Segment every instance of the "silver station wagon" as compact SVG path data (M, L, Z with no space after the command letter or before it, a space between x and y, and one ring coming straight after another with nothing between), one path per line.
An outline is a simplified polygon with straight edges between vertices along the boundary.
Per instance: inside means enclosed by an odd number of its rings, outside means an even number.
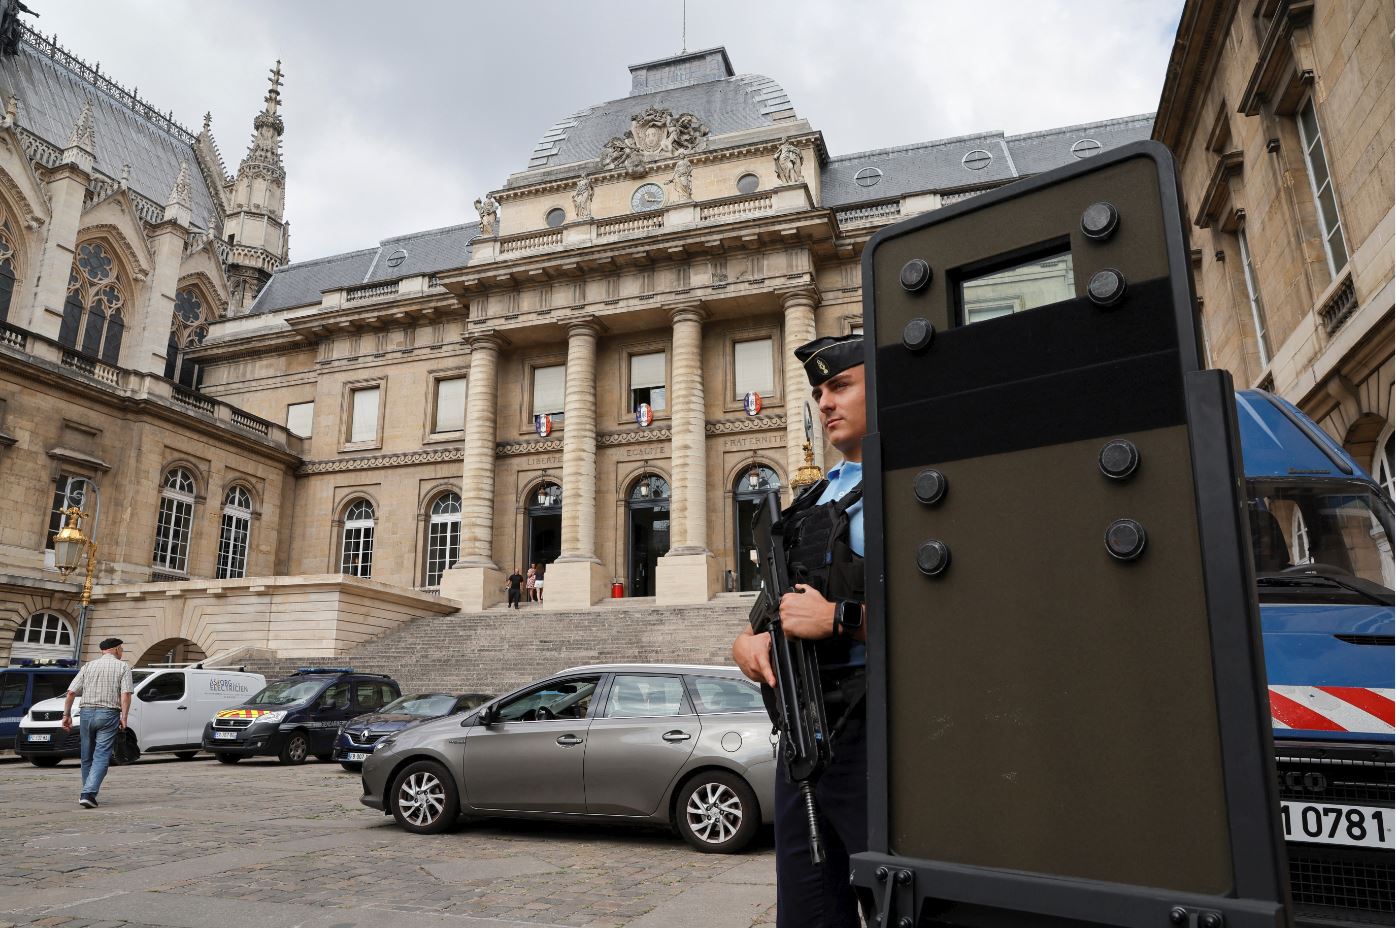
M732 667L658 664L614 664L572 668L467 712L413 726L380 742L362 765L363 805L391 814L404 829L421 834L444 831L466 817L519 817L671 824L690 845L703 852L728 853L743 849L763 822L771 822L776 765L770 725L758 688Z

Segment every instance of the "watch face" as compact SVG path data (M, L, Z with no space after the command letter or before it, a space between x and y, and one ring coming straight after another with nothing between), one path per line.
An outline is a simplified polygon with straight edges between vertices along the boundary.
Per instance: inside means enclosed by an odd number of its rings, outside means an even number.
M646 183L635 190L631 199L632 210L639 212L652 210L661 207L664 203L664 190L656 183Z

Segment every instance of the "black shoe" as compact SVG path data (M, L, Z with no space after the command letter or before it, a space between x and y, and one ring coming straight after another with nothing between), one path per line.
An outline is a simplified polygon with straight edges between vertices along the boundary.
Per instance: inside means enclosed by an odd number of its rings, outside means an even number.
M98 803L93 797L84 796L79 799L79 805L84 808L92 809L98 807Z

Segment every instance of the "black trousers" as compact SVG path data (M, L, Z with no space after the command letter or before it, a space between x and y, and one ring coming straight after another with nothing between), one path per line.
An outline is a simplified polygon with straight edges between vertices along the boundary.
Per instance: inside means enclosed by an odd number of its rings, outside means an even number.
M777 928L861 928L857 898L849 883L849 855L867 850L867 758L864 719L850 719L834 741L833 759L816 784L815 792L826 862L816 869L810 858L807 819L801 794L782 769L776 776L774 817L777 860Z
M521 593L519 589L511 586L508 590L508 606L512 607L517 609L521 598Z

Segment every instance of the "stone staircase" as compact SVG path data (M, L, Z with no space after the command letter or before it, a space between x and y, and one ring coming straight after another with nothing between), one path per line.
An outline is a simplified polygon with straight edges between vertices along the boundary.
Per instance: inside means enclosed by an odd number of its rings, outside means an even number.
M723 594L703 606L659 608L651 599L607 600L583 611L561 611L534 604L513 610L500 606L483 612L421 617L335 658L253 655L235 662L272 680L287 676L300 666L342 666L365 672L386 673L398 681L404 693L429 691L501 693L570 666L617 662L730 664L730 643L746 623L752 595Z

